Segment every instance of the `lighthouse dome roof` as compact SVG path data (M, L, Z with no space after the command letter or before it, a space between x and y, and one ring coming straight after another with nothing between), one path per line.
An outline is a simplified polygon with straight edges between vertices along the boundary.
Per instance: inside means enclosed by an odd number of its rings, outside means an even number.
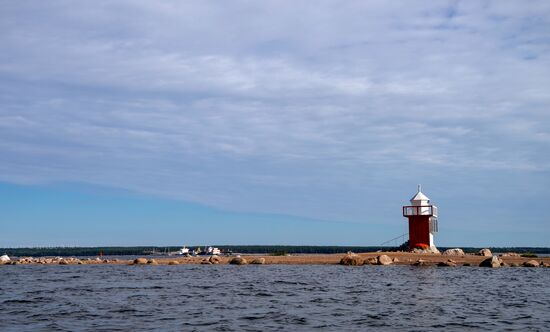
M418 189L418 191L414 197L410 200L411 202L416 201L427 201L431 200L421 191L421 187L419 184Z

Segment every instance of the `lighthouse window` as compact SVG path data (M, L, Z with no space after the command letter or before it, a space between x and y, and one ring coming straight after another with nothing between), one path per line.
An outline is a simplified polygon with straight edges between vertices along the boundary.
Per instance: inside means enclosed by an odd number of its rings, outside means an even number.
M430 232L433 233L437 233L438 231L438 224L437 219L433 218L430 221Z

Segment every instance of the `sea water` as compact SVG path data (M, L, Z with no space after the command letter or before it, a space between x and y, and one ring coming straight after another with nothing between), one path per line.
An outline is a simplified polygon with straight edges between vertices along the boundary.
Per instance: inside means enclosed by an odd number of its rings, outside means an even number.
M15 266L0 266L0 331L275 331L299 331L322 330L331 331L400 330L432 331L497 330L535 331L550 330L550 268L508 268L381 266L348 267L332 265L260 265L256 266L204 265L151 266L93 265L54 266L48 265L19 265Z

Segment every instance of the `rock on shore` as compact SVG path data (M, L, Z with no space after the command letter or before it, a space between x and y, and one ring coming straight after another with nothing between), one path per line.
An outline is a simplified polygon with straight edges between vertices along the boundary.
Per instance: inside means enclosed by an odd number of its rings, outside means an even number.
M528 261L523 263L523 266L526 267L538 267L540 265L538 261L534 260L530 260Z
M389 256L385 255L381 255L377 257L378 265L388 265L392 264L393 261L392 260Z
M250 262L252 263L250 264L254 264L261 265L265 264L265 258L261 257L260 258L256 258Z
M5 254L1 256L0 257L0 264L5 264L10 262L11 260L9 256Z
M422 259L418 259L415 263L412 264L415 266L429 266L430 264L426 261Z
M485 267L498 268L502 266L503 264L502 260L498 257L496 256L492 256L482 261L479 265L481 267Z
M462 249L458 248L453 248L455 249L448 249L443 252L443 256L444 255L456 256L465 255L464 251Z
M455 267L457 265L456 262L450 259L445 262L439 262L437 265L437 266L442 267Z
M10 263L16 265L39 264L55 264L64 265L83 264L82 260L74 257L69 257L61 258L63 257L47 258L22 257L17 260Z
M248 264L247 260L239 256L232 258L229 262L229 264L236 265L244 265Z
M219 264L221 262L221 258L220 257L216 255L212 255L209 259L208 261L212 264Z
M420 248L416 248L411 251L412 253L421 254L441 254L439 250L434 246L433 247L423 248L425 249Z
M358 266L363 265L364 261L360 256L351 252L348 252L345 256L341 258L340 263L341 265L354 266Z
M364 260L364 264L375 265L379 264L378 263L378 259L375 257L370 257Z
M148 263L146 262L148 262L146 258L136 258L133 262L134 265L143 265Z
M483 248L485 249L481 249L478 253L478 255L482 256L489 257L493 256L491 251L489 250L491 249Z

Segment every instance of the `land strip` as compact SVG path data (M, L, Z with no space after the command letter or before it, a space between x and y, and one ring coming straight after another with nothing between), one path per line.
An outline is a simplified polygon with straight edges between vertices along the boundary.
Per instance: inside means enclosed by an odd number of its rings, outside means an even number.
M38 258L26 257L19 258L5 263L5 265L44 264L70 265L83 264L119 264L132 265L137 264L168 265L191 264L211 264L210 256L193 256L189 257L173 256L168 256L151 258L144 256L139 263L134 260L118 259L112 259L108 257L100 257L84 259L65 257L42 257ZM421 261L423 265L435 265L450 262L455 265L460 266L464 265L477 266L489 257L470 254L460 255L449 255L401 252L370 252L356 254L360 261L368 264L381 255L387 255L391 260L391 265L414 265ZM340 263L345 254L296 254L294 255L275 256L267 255L239 255L248 263L259 262L259 264L309 265L332 265ZM537 261L541 266L550 264L550 257L523 257L518 256L498 256L506 266L522 265L531 260ZM237 256L219 256L216 264L228 264Z

